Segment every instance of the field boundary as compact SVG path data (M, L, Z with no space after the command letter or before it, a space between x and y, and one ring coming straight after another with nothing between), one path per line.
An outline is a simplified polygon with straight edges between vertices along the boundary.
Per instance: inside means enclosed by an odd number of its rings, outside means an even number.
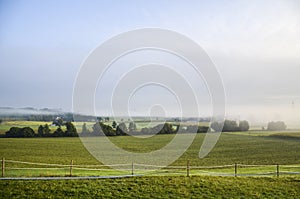
M0 180L81 180L98 179L106 179L123 178L127 178L141 176L143 175L121 175L119 176L82 176L64 177L6 177L0 178Z
M135 163L127 164L103 165L99 164L91 165L75 165L72 159L69 164L55 164L32 162L13 160L6 160L3 157L1 160L2 174L0 179L3 180L7 179L12 180L16 179L33 180L39 179L43 180L54 179L89 179L112 178L117 178L139 176L172 176L170 175L183 176L201 175L212 176L277 176L296 175L300 174L300 165L289 165L269 164L271 165L261 164L251 165L234 163L229 165L199 166L191 166L189 160L185 166L172 166L148 165Z

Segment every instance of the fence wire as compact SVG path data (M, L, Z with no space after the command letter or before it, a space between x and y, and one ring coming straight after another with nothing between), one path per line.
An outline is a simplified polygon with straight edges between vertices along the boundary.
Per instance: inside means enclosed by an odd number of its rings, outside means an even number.
M284 175L296 175L300 174L300 165L261 165L237 164L206 166L190 166L188 161L187 165L172 165L168 166L156 165L150 165L134 163L128 164L100 165L85 165L73 164L73 160L70 164L53 164L37 162L32 162L12 160L5 160L4 157L1 161L2 167L2 179L6 179L8 177L60 177L58 176L66 177L89 177L130 176L143 175L150 176L163 175L167 176L176 175L188 176L195 175L224 176L276 176L278 177ZM19 165L28 165L23 167Z

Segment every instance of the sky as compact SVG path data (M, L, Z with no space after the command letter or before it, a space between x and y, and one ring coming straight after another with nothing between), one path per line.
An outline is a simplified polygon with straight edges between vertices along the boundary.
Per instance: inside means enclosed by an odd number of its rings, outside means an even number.
M251 121L282 120L287 120L293 123L300 123L300 36L300 4L298 0L293 0L205 1L155 0L151 1L139 0L116 1L76 1L0 0L0 106L18 107L59 108L68 111L72 111L72 95L74 83L81 66L91 52L101 44L115 35L135 29L151 27L173 30L188 37L200 45L206 52L217 68L223 81L226 95L226 115L230 118L247 119ZM142 113L145 106L149 108L150 104L164 104L170 110L167 115L178 114L176 107L176 99L165 90L152 86L141 91L135 95L135 102L130 105L134 114ZM116 79L110 77L120 73L119 66L130 63L124 59L122 63L117 64L109 72L104 80L107 85L104 90L99 87L95 96L97 101L96 108L98 114L111 114L109 92ZM205 84L203 80L193 82L203 108L203 115L209 115L211 108L209 101L209 93L205 88ZM147 55L160 59L153 51L143 54L132 56L132 60L147 61ZM185 65L177 66L180 61L167 55L163 59L172 59L174 67L182 71L189 71Z

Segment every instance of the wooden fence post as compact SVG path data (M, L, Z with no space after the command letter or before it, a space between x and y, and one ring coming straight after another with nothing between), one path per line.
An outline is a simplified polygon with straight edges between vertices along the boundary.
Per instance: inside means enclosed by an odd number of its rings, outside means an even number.
M277 177L279 177L279 164L277 164L277 171L276 174L277 172Z
M190 161L188 159L187 164L187 177L189 177L190 173Z
M3 156L2 161L2 177L6 176L5 175L5 159Z
M71 160L70 165L70 177L72 177L72 173L73 165L73 160Z
M237 177L237 163L235 163L235 177Z
M134 163L132 161L132 165L130 166L132 166L131 171L131 175L134 175Z

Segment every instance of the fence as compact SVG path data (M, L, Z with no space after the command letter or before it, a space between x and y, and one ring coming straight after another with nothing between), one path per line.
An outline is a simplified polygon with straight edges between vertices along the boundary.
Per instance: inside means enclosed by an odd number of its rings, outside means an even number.
M222 176L272 176L295 175L300 174L300 165L253 165L237 164L214 166L191 166L189 160L185 166L167 166L149 165L133 163L129 164L103 165L75 165L72 159L69 164L55 164L39 163L10 160L6 160L3 157L1 161L2 169L2 178L9 177L51 177L66 176L70 177L81 176L91 177L100 176L106 177L113 176L125 176L144 175L148 176L167 175L177 175L184 176L199 175Z

